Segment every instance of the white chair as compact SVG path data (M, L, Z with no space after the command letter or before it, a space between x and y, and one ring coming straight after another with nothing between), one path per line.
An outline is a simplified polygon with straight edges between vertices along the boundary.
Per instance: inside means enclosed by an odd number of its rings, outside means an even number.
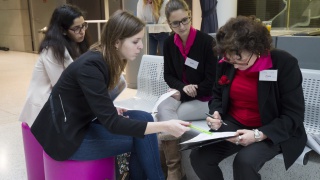
M303 89L305 101L305 119L304 123L307 134L308 133L320 134L320 70L302 69L301 70L303 77Z
M166 93L169 88L163 78L163 56L143 55L139 69L137 83L137 91L136 95L132 98L127 99L119 101L115 100L114 105L117 107L124 108L130 110L142 110L151 113L153 108L156 103L158 99L162 94Z
M303 77L303 83L302 83L305 102L305 111L304 124L308 137L307 145L305 149L309 147L310 148L319 154L320 154L320 142L318 142L320 137L320 70L302 69L301 70Z
M305 109L304 124L307 135L308 136L307 145L302 153L297 160L296 163L306 165L309 160L309 152L314 149L320 155L320 146L314 139L311 135L316 135L320 136L320 90L319 92L320 86L320 70L301 69L303 80L302 84L304 96L305 104ZM283 155L279 154L275 157L283 160Z
M109 91L110 98L114 101L125 89L127 86L126 80L125 79L123 75L121 75L118 83L116 87L113 89Z

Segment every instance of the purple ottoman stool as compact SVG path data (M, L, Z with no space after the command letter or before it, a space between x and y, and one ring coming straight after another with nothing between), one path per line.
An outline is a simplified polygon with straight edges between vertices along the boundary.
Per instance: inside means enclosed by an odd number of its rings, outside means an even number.
M115 180L115 161L114 157L111 157L97 160L83 161L68 160L64 161L56 161L50 157L43 151L44 168L45 174L45 180Z
M43 154L43 149L42 147L35 138L31 132L29 127L27 123L23 122L22 125L22 132L24 147L25 156L27 172L28 180L45 180L44 170L43 159L42 152Z

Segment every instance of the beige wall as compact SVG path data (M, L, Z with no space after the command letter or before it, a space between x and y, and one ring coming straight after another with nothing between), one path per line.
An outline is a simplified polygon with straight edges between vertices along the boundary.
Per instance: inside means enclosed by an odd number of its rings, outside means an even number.
M192 26L196 29L200 30L201 26L202 17L201 16L202 11L201 10L200 1L198 0L192 0Z
M39 0L0 0L0 47L7 47L14 51L19 51L28 52L37 51L40 42L38 30L48 25L51 16L54 9L58 6L65 3L65 0L50 0L45 1ZM30 3L28 6L28 2ZM30 19L32 20L30 23Z
M42 35L40 33L39 35L39 30L43 28L48 25L53 12L55 8L61 5L66 3L66 0L46 0L45 2L42 0L28 0L29 2L29 7L31 18L31 30L33 43L34 47L34 51L38 51L38 47L39 47Z
M32 52L32 43L31 38L30 25L28 7L27 0L1 0L0 3L0 46L10 48L10 50Z

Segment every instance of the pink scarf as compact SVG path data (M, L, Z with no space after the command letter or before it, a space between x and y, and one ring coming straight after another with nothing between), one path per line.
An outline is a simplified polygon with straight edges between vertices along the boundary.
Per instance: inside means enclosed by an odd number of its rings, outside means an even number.
M177 34L175 34L174 38L174 42L175 44L179 49L183 57L186 59L193 44L196 36L197 30L195 29L191 26L190 27L190 31L186 42L186 46L184 48L183 43L179 35Z
M177 34L175 34L174 38L174 42L177 47L179 48L180 52L184 58L184 62L185 61L194 42L196 35L196 29L194 29L191 25L190 27L190 31L186 42L186 46L184 48L183 43L179 35ZM182 80L185 84L189 84L189 83L186 77L185 69L183 69Z
M273 66L271 56L269 52L267 55L261 56L257 59L253 65L248 69L246 70L249 72L258 72L271 68Z
M271 57L270 53L266 54L268 55L260 56L250 68L245 71L249 72L258 72L271 68L273 66ZM224 63L223 59L224 57L217 63Z

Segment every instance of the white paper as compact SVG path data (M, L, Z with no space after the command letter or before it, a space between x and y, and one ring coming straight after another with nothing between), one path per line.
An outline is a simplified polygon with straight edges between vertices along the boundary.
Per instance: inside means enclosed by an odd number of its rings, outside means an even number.
M181 144L185 144L190 143L199 142L207 140L212 140L222 138L230 137L235 135L237 133L235 132L213 132L210 136L210 134L201 133L197 136L187 141L180 143Z
M157 112L157 108L159 104L163 101L177 92L179 91L176 90L172 90L160 96L158 100L152 110L152 114L156 112Z
M199 62L196 61L188 57L187 58L185 62L185 66L186 65L194 69L197 69Z

